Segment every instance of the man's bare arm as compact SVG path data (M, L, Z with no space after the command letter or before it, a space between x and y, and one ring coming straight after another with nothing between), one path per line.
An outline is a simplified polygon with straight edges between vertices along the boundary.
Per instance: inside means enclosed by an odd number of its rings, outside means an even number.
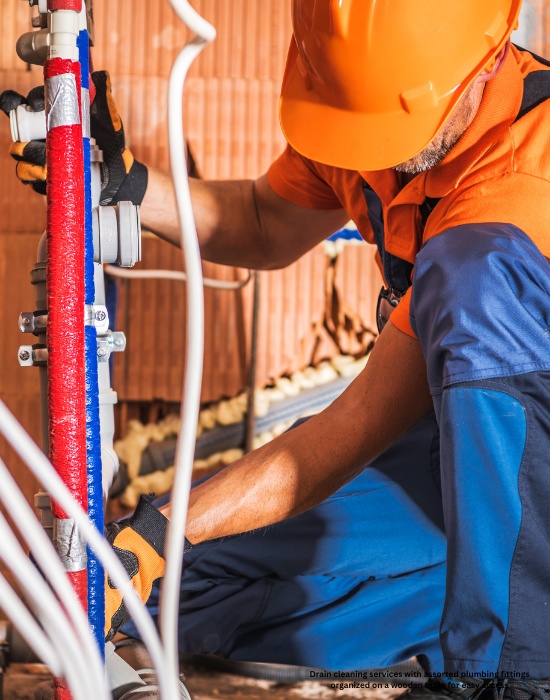
M275 193L264 175L256 180L214 181L191 179L190 183L193 206L202 256L212 262L256 269L275 269L288 265L345 224L349 218L343 209L325 211L305 208L288 201ZM160 171L150 167L147 191L141 207L142 225L173 244L179 245L179 231L174 192L171 177Z
M333 404L309 421L241 459L192 491L186 536L193 543L247 531L271 524L304 511L323 500L360 472L363 465L376 457L403 435L433 407L427 384L425 363L419 342L388 323L380 337L363 372ZM160 510L169 518L170 504Z

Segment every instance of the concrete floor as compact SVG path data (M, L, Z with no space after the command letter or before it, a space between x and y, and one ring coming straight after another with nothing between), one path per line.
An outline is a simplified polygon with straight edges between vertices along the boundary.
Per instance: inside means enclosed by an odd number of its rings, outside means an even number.
M246 678L230 674L188 666L184 666L185 682L193 700L221 700L225 698L232 700L391 700L402 693L403 689L394 688L374 690L360 689L342 690L330 688L327 684L314 681L309 681L293 684L284 684L268 681ZM39 683L51 678L43 665L32 664L26 665L18 664L11 666L5 674L3 700L34 700L34 689Z

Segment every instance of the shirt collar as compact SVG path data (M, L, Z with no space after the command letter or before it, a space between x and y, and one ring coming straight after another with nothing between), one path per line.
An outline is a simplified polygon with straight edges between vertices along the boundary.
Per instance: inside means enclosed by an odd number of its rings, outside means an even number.
M457 188L464 177L472 167L483 155L504 133L514 121L520 108L523 92L523 81L519 67L512 50L510 50L498 75L486 84L479 110L474 119L450 153L436 166L426 173L425 195L429 197L440 198Z
M420 174L402 188L400 174L393 170L371 171L361 172L362 177L371 185L387 206L397 198L402 203L421 204L426 197L441 198L457 188L464 177L472 167L514 121L520 108L523 91L523 79L513 51L510 50L498 75L486 84L482 100L478 112L470 125L448 155L436 166L428 171Z

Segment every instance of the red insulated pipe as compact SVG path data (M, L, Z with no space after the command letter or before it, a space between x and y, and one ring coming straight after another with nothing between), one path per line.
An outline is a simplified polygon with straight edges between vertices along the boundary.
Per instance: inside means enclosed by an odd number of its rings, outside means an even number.
M47 290L48 323L47 334L48 356L48 386L50 458L57 471L79 504L87 511L85 374L84 368L84 170L82 132L80 113L80 64L69 60L56 58L46 61L45 68L48 128L47 139L47 235L48 257ZM87 579L85 551L79 544L66 515L55 502L51 504L54 518L58 520L62 553L56 539L57 552L65 555L67 574L83 606L87 609ZM56 700L70 700L70 693L61 680L54 682Z
M47 0L47 7L48 11L67 10L75 11L80 13L82 6L82 0Z

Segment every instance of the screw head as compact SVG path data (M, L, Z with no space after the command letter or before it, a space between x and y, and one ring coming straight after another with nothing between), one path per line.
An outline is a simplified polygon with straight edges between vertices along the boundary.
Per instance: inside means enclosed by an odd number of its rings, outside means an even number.
M30 324L31 321L30 318L25 316L21 320L22 324L26 326Z
M97 321L101 321L100 322L105 320L107 316L106 312L102 310L100 310L96 312L95 316Z
M122 346L124 344L124 340L121 338L116 338L114 342L116 346Z
M29 352L25 350L22 350L19 354L19 359L24 362L28 361L29 360L31 356Z
M104 347L101 347L97 349L97 356L101 358L106 357L108 353L108 349Z

